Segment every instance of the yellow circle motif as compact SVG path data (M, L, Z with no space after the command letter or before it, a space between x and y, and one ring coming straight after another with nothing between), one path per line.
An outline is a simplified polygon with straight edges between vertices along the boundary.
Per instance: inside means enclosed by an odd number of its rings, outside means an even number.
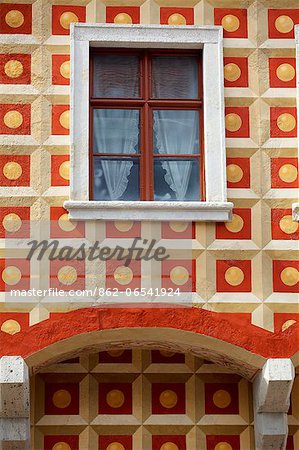
M109 406L116 409L122 407L125 401L125 397L122 391L118 390L119 389L116 389L109 391L106 396L106 401Z
M59 174L63 179L68 180L69 180L70 176L70 161L65 161L60 165L59 170Z
M23 73L23 65L20 61L16 60L10 60L5 64L4 68L5 74L10 78L16 78L20 77Z
M116 282L121 285L125 285L129 284L132 280L133 278L133 274L132 270L128 267L124 266L118 266L114 272L114 275L113 275Z
M277 76L281 81L286 82L293 80L295 76L295 71L294 67L290 64L286 63L283 63L277 68L276 73Z
M77 224L77 222L73 220L69 220L68 215L69 214L65 213L61 215L58 220L58 224L61 230L68 232L72 231L76 228Z
M114 443L109 444L106 449L107 450L125 450L125 448L121 443L117 442L112 442Z
M234 32L238 30L240 26L240 23L239 18L233 15L229 14L223 17L221 23L225 31L230 32Z
M290 164L285 164L279 168L279 178L283 181L287 183L291 183L295 181L297 178L298 173L297 169L294 165Z
M70 60L63 62L60 67L60 72L61 76L67 79L71 78L70 77Z
M291 319L292 320L287 320L287 321L283 323L281 330L284 332L285 331L290 327L296 323L296 321Z
M167 442L161 445L160 450L179 450L179 447L175 444L172 442Z
M231 398L230 393L224 390L218 390L214 393L213 398L213 402L217 407L222 409L226 408L230 405L231 401Z
M133 226L134 222L132 221L115 221L114 224L115 228L119 231L122 232L126 232L130 230Z
M177 267L172 268L170 272L170 278L172 282L176 285L180 286L186 284L189 279L189 273L187 269L185 267L181 266L175 266Z
M299 272L296 268L292 267L285 267L287 268L283 269L280 275L281 280L286 286L290 286L290 287L294 286L298 283L299 279Z
M5 164L3 168L3 173L6 178L10 180L15 180L19 178L22 174L22 169L21 165L15 162L9 162Z
M242 180L244 174L242 168L239 166L235 164L229 164L227 167L227 180L232 183L236 183Z
M21 327L19 323L16 320L10 319L2 323L1 327L1 331L10 335L13 335L18 333L21 331Z
M59 118L60 125L64 128L67 129L69 129L70 125L70 112L71 111L67 110L63 112L62 113Z
M291 215L286 215L282 217L279 223L279 226L282 231L287 234L291 234L295 233L298 229L299 225L298 222L294 222Z
M214 450L233 450L232 446L229 443L225 442L219 442L214 448Z
M232 221L230 222L225 222L225 226L227 230L233 233L237 233L241 231L243 229L244 225L244 221L242 217L236 214L233 214Z
M279 32L284 34L288 33L292 30L294 26L294 22L293 21L289 16L285 15L280 15L275 21L275 27Z
M21 11L17 10L11 10L6 14L5 19L6 24L12 28L18 28L23 25L24 21L24 16Z
M77 279L77 272L75 268L71 266L64 266L60 268L58 272L57 277L60 282L65 285L70 285L74 283Z
M159 397L160 404L165 408L170 409L176 406L178 399L177 395L174 391L170 390L166 390L162 392Z
M114 18L114 23L119 24L132 24L132 18L129 14L125 13L118 13Z
M5 230L9 232L16 232L20 229L22 225L22 221L20 217L17 214L13 213L9 213L11 214L7 214L3 219L2 224Z
M5 283L9 285L15 285L20 281L22 276L21 272L18 267L13 266L9 266L5 268L2 273L2 278Z
M186 231L186 230L188 227L188 223L186 222L171 221L170 223L169 221L169 227L175 232L181 233L182 232Z
M120 350L122 349L118 350L111 350L107 352L111 357L120 357L124 352L124 350Z
M53 394L52 400L55 407L62 409L67 408L71 403L72 400L71 395L68 390L62 389L57 391Z
M178 13L173 13L175 14L170 15L168 19L168 25L186 25L186 19L182 14Z
M224 70L224 78L228 81L232 82L236 81L240 78L241 74L241 70L237 64L233 63L229 63L225 65Z
M296 120L294 116L288 113L284 113L279 116L277 120L277 125L280 130L284 132L289 132L293 130L296 126Z
M233 266L226 270L225 274L225 278L226 282L232 286L237 286L241 284L243 282L244 278L244 274L242 270L240 268Z
M239 130L240 129L242 125L242 121L241 117L237 114L233 113L230 113L226 115L225 120L225 126L227 130L231 132L235 132Z
M63 28L67 30L70 29L70 24L76 22L80 21L79 20L76 14L68 11L69 12L64 12L60 17L60 23Z
M52 448L52 450L71 450L71 448L68 443L63 442L59 442L55 444Z
M15 129L21 126L23 122L23 118L22 114L18 111L8 111L4 116L4 120L3 118L4 123L8 128Z

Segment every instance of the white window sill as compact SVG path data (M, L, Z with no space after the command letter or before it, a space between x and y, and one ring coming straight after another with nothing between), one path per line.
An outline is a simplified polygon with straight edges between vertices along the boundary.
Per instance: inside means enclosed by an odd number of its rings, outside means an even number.
M229 202L168 202L146 201L66 201L63 206L69 211L69 218L75 220L123 220L162 221L215 221L217 222L230 221L232 217L232 213L233 203Z

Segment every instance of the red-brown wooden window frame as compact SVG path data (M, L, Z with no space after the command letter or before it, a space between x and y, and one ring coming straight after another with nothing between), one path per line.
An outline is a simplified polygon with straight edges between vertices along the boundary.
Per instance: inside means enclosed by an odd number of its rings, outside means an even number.
M89 148L89 191L90 199L93 200L94 174L93 162L95 157L127 157L123 154L93 153L93 110L98 108L105 109L119 108L126 109L138 109L141 111L140 116L140 154L128 155L131 158L139 157L140 163L140 171L139 175L140 191L140 201L154 200L154 158L172 158L199 159L199 163L200 197L197 201L205 201L204 152L203 111L202 50L164 50L134 49L135 50L124 49L92 48L90 52L90 82L89 139L90 143ZM186 154L161 155L154 153L153 144L153 116L152 111L155 109L162 109L195 110L199 112L199 153L194 155ZM153 99L151 95L152 86L151 73L151 58L158 55L171 56L197 56L198 62L198 99ZM140 98L101 98L93 97L94 87L94 56L99 54L124 55L135 55L140 57L140 72L139 76L140 94Z

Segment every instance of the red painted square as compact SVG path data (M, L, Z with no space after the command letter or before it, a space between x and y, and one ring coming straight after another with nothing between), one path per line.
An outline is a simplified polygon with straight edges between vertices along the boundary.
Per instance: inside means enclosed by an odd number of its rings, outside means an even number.
M161 235L162 239L191 239L195 238L195 223L189 222L162 222L161 227Z
M29 326L29 313L8 312L0 312L0 333L4 333L1 329L2 325L7 321L12 320L16 321L19 324L20 328L20 332L23 332L28 330Z
M99 436L99 450L107 450L110 444L116 443L121 445L123 446L119 448L124 448L124 450L131 450L133 449L132 444L133 446L132 440L132 436L116 435L110 435L108 436Z
M294 39L294 28L292 25L299 23L299 9L268 9L268 17L269 39Z
M68 135L69 133L69 125L66 125L70 122L68 118L70 113L69 112L70 108L69 105L53 105L52 108L52 134L55 135ZM67 126L63 126L62 124L63 123Z
M30 236L30 207L17 207L11 206L9 207L0 207L0 238L7 238L5 239L14 238L14 239L29 238ZM8 224L5 223L8 221Z
M70 32L69 25L70 21L75 22L86 22L86 9L84 6L62 5L52 5L52 35L68 35ZM64 26L61 25L64 24Z
M54 186L68 186L69 184L69 162L70 158L69 155L52 155L51 158L51 185Z
M163 444L170 443L176 445L179 450L186 450L186 436L180 435L153 435L152 438L152 450L161 449L163 445Z
M127 289L134 289L140 288L141 284L141 261L132 260L126 267L124 260L118 260L112 259L106 261L106 288L112 289L116 289L120 291L124 291Z
M161 262L162 280L162 288L169 289L170 288L174 290L178 289L182 292L194 292L196 288L196 260L172 260L168 259Z
M152 414L185 414L185 383L152 383Z
M299 188L298 167L298 162L297 158L271 158L271 184L272 188Z
M234 65L238 67L240 71L239 77L236 79L230 81L229 79L224 78L224 83L225 87L248 87L248 58L244 57L225 57L224 60L225 72L229 70L230 65ZM235 68L234 66L232 67Z
M247 9L227 8L214 8L214 21L215 25L224 25L224 38L247 38L248 33L247 30ZM229 31L229 26L232 25L232 31Z
M32 30L32 4L26 4L2 3L0 6L0 34L31 34Z
M31 131L31 104L0 104L0 134L19 135L29 135ZM14 128L7 126L5 122L8 122L10 117L14 113L14 118L17 118L19 125Z
M273 292L282 292L295 293L299 292L299 261L275 260L273 262ZM283 280L287 280L287 284L284 283Z
M31 84L31 54L19 54L11 53L9 54L0 54L0 84Z
M217 292L251 292L251 260L216 260L216 280ZM232 279L234 284L230 284L227 280Z
M109 238L136 238L141 236L141 222L137 221L118 221L120 222L114 221L107 221L106 224L106 237Z
M192 8L169 7L161 7L160 10L160 23L168 25L168 21L170 17L174 14L178 14L184 17L186 22L186 25L193 25L194 23L194 9Z
M270 137L277 138L291 138L297 136L297 114L296 107L270 107ZM278 125L278 124L282 117L293 118L292 124L291 125L293 128L284 132ZM281 124L285 124L284 120Z
M30 186L30 155L0 155L0 186ZM10 170L15 168L16 166L17 170Z
M250 158L226 158L227 168L227 188L250 188Z
M271 221L272 235L272 239L277 240L275 239L286 240L299 240L299 226L298 222L291 221L292 215L292 209L280 209L276 208L271 210ZM285 224L289 223L290 227L285 228Z
M288 436L287 440L286 449L287 450L295 450L294 444L294 440L293 436Z
M240 450L240 436L238 435L207 435L206 438L207 450L215 450L217 444L223 443L224 444L229 444L233 450Z
M234 383L205 383L205 414L239 414L238 384Z
M4 291L8 292L13 289L24 290L28 290L30 287L30 261L25 259L17 258L12 259L0 259L0 291Z
M68 222L68 220L64 220L68 214L66 210L62 207L50 207L50 239L63 238L81 238L85 236L85 223L81 221L72 221ZM74 228L68 230L64 225L64 224L72 226L72 224Z
M99 414L132 414L132 383L99 383Z
M73 435L52 435L48 436L44 436L44 450L53 450L53 448L56 450L55 445L56 444L60 443L60 444L64 443L69 445L68 446L72 449L70 450L79 450L79 436ZM59 450L59 445L58 448Z
M296 58L269 58L269 68L270 88L296 88ZM290 65L295 71L293 79L281 79L280 71L283 69L285 64ZM293 75L291 74L287 77L289 78ZM288 66L285 68L288 69ZM284 72L281 73L284 74ZM279 76L277 76L280 75L280 79Z
M79 383L55 383L45 382L45 415L79 415Z
M50 260L50 287L55 289L67 291L70 290L80 290L84 289L85 285L85 261L67 260ZM59 257L64 258L68 257L71 253L68 252L68 250L64 250L62 254L58 251L60 246L61 249L62 245L60 245L57 250L52 252L54 257L59 255ZM71 248L72 252L73 254L73 249ZM51 253L52 246L50 250Z
M114 364L125 363L132 363L132 351L130 350L123 350L119 349L121 350L115 350L104 352L100 352L99 355L99 361L101 364L104 363L110 363Z
M185 362L185 355L181 353L176 353L164 351L154 350L151 353L151 362L155 364L184 364Z
M62 55L58 54L56 55L52 55L52 84L55 85L69 85L70 83L70 79L68 75L68 64L70 61L70 55Z
M249 107L225 107L226 122L227 120L228 115L234 114L234 115L238 116L240 123L240 128L235 131L230 131L230 130L226 128L226 137L228 138L232 137L235 138L249 138L250 136L249 112Z
M138 24L140 23L140 7L136 6L107 6L106 9L106 22L109 23L121 23L121 16L117 17L119 15L124 14L130 16L131 20L132 21L127 23Z
M251 239L251 208L233 208L233 221L225 223L216 223L216 239Z

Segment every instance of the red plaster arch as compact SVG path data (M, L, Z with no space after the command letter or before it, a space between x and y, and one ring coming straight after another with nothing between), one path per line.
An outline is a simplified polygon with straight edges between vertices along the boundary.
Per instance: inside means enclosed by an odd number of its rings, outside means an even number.
M250 314L239 314L217 313L197 308L170 307L126 307L95 307L75 310L67 313L52 313L49 319L39 323L14 336L2 335L0 345L1 353L8 355L19 355L25 358L32 371L38 371L40 367L82 352L102 350L113 347L134 347L138 346L175 349L179 351L187 351L229 366L247 378L252 378L254 374L263 364L267 357L291 357L296 351L298 328L296 324L284 333L274 334L250 324Z

